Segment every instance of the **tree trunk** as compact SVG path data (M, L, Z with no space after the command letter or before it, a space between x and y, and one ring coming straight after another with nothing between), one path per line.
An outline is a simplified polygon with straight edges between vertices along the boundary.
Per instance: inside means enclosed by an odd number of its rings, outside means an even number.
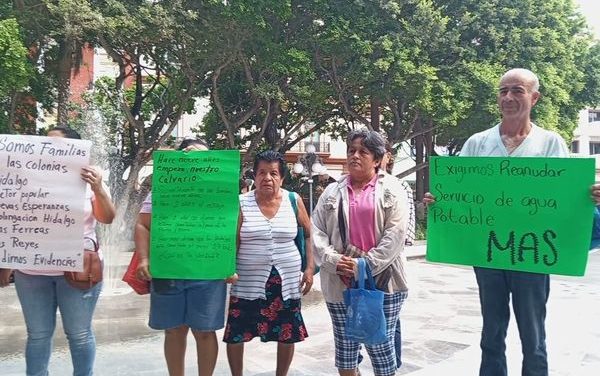
M17 133L15 132L16 114L17 106L22 97L19 92L15 92L11 96L8 108L8 125L7 123L9 133Z
M380 106L381 104L379 99L375 98L372 97L370 107L371 105L370 113L371 117L370 121L372 129L378 132L380 132Z
M11 100L9 118L9 131L13 133L22 134L36 134L37 103L34 98L28 95L23 95L23 93L17 93Z
M71 71L73 63L73 48L74 44L71 39L65 39L60 42L59 47L59 52L60 56L58 64L57 103L57 125L62 126L68 126L69 112L68 108L70 96L70 89Z
M111 229L105 233L112 234L110 239L102 239L106 243L111 243L118 244L122 242L132 241L137 216L142 198L136 186L140 170L143 166L136 161L130 166L128 178L123 181L123 190L120 197L113 197L116 209L116 214L112 224L108 227Z
M424 182L423 184L424 188L424 192L430 192L430 186L429 182L430 170L429 166L430 158L433 153L433 145L434 147L433 138L433 121L430 119L428 122L428 129L431 129L426 133L424 135L424 139L426 152L425 159L427 166L423 171L424 177Z
M422 201L425 191L425 169L421 169L416 172L415 190L416 196L416 201ZM424 161L424 136L425 135L421 134L414 138L415 142L415 159L416 165L421 165ZM421 129L422 125L421 117L416 119L415 129Z

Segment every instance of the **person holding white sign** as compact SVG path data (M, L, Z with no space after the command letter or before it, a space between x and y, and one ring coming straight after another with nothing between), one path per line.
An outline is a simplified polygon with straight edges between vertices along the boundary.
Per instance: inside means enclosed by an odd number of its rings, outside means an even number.
M26 372L28 376L48 375L48 366L52 348L52 342L56 324L56 310L60 310L63 326L69 345L73 367L73 374L77 376L92 376L95 356L95 339L91 323L93 314L101 288L101 282L86 290L74 287L67 282L62 271L18 270L15 274L15 285L27 328L26 359ZM86 192L84 211L84 232L81 239L88 239L97 244L95 227L97 222L108 224L113 221L115 210L108 193L103 186L101 173L98 169L89 166L82 169L81 177L88 185ZM79 134L70 128L56 127L49 131L48 136L80 139Z
M510 315L510 301L512 295L512 304L519 331L523 353L522 374L529 376L548 376L548 370L545 334L546 304L549 296L550 286L549 275L545 274L487 268L474 267L480 298L483 326L480 346L482 351L479 376L507 376L507 368L505 352L505 341ZM540 98L538 77L531 71L521 68L508 70L500 79L497 100L502 116L500 124L470 137L463 146L460 156L503 157L569 157L568 149L564 140L557 133L543 129L531 122L530 112ZM600 185L593 185L592 190L592 197L598 203L600 199ZM435 197L429 192L424 195L424 202L429 205L435 203Z

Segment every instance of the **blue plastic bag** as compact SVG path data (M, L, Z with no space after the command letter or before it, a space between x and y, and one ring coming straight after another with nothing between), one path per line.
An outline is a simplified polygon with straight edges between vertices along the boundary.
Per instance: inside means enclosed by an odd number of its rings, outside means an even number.
M376 288L375 282L369 269L364 259L358 258L358 278L355 288L349 288L344 291L344 299L347 309L347 315L345 325L346 338L350 340L368 345L375 345L383 343L387 341L386 330L386 321L383 309L384 293ZM365 278L367 280L369 287L365 289Z

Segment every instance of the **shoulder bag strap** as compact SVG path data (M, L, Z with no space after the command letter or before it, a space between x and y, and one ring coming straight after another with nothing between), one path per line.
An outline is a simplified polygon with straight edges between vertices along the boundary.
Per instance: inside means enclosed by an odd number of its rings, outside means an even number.
M87 240L91 241L93 243L93 247L94 247L93 251L98 252L99 248L98 243L97 241L90 237L86 237L85 236L84 241Z
M345 252L347 248L346 226L345 221L343 207L343 199L344 198L340 197L338 209L338 226L341 239L342 240L343 250Z
M298 213L298 209L296 201L295 193L291 191L289 191L289 199L293 208L295 214L297 219Z
M289 191L289 199L291 203L296 219L298 228L299 227L302 227L301 226L298 219L298 208L296 200L295 193L291 191Z

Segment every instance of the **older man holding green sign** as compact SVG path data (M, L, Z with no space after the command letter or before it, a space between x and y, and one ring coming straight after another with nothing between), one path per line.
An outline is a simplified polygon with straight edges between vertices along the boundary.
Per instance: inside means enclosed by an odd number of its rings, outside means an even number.
M539 80L533 72L525 69L511 69L501 77L498 94L498 105L502 114L501 123L468 139L461 151L461 158L434 158L431 162L431 192L426 194L424 201L431 205L428 212L428 242L427 259L432 261L474 265L478 284L483 322L481 343L482 355L479 375L484 376L507 375L505 341L510 315L509 301L512 294L513 308L519 329L523 354L522 375L548 375L545 335L546 304L549 294L549 274L584 275L590 236L593 206L589 198L589 188L594 182L594 161L590 159L568 159L568 149L563 139L556 133L542 129L531 122L530 113L539 98ZM596 202L600 202L600 186L594 185L591 193Z

